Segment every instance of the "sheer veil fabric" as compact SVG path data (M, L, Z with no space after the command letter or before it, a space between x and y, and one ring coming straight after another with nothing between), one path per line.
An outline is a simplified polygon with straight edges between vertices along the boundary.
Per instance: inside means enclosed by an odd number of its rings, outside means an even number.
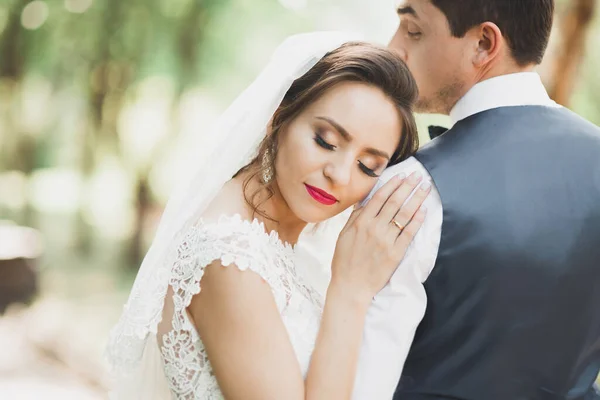
M192 179L179 187L169 201L162 217L153 242L143 261L119 321L110 333L106 355L112 370L114 382L111 399L159 399L170 398L170 393L162 371L161 356L156 341L157 327L161 320L163 306L168 287L170 272L169 260L186 231L195 223L226 182L255 156L260 143L265 136L268 123L294 80L303 75L327 53L348 42L362 40L357 34L337 32L317 32L291 36L279 46L265 68L251 85L243 92L221 116L209 134L218 138L213 152L205 160L200 160Z

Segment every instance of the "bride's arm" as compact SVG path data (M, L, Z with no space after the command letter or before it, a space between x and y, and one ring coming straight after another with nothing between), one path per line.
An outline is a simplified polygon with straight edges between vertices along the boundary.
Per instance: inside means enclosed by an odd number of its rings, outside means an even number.
M352 391L357 367L359 352L367 309L370 303L370 299L355 295L342 286L332 282L329 288L318 339L311 359L311 363L306 381L306 399L350 399Z
M345 291L342 285L332 284L329 288L319 335L305 386L299 365L274 299L270 288L258 274L248 271L241 271L233 266L223 267L217 262L206 268L202 281L202 292L193 298L189 309L200 334L220 387L226 399L268 400L293 399L348 399L354 377L365 315L369 303L361 298ZM325 395L332 392L333 396Z
M257 273L250 271L243 271L232 265L223 268L218 261L206 268L201 284L202 288L201 292L193 298L188 308L201 337L221 390L226 399L272 400L279 399L303 399L304 383L297 359L283 323L270 287Z
M303 380L298 362L269 286L258 274L230 267L223 268L218 261L206 268L202 281L202 291L192 299L189 310L204 344L219 385L226 398L231 400L308 399L349 399L351 395L366 312L373 296L389 279L421 223L423 215L419 212L399 237L397 227L389 223L412 189L410 184L399 186L401 182L397 181L385 185L365 208L353 213L338 242L332 268L332 282L328 291L320 329L306 381ZM414 197L402 209L410 219L420 205L426 193Z

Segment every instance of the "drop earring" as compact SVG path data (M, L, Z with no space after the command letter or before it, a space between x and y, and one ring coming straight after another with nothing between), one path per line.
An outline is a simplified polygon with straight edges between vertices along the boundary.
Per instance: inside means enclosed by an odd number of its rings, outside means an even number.
M262 181L264 184L268 184L272 181L274 176L274 172L273 163L274 163L273 156L271 149L267 149L264 154L262 158Z

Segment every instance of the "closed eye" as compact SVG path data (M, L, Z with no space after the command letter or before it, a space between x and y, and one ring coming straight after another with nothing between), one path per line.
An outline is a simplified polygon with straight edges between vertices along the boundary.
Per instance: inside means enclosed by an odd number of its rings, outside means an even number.
M362 162L358 161L359 168L360 168L362 172L369 176L375 178L377 178L381 175L376 174L373 170L369 168L365 165Z
M417 25L407 19L401 19L400 23L400 27L407 37L411 39L419 39L422 35L422 33Z
M314 139L317 145L329 151L333 151L337 147L326 142L320 134L316 133ZM376 174L375 171L369 168L364 164L360 161L358 161L358 165L361 171L370 177L377 178L381 175Z
M407 31L408 36L412 39L418 39L420 38L422 34L421 32L417 32Z
M323 139L322 136L317 133L314 138L314 139L317 144L318 145L323 148L330 151L334 150L337 147L335 146L330 144Z

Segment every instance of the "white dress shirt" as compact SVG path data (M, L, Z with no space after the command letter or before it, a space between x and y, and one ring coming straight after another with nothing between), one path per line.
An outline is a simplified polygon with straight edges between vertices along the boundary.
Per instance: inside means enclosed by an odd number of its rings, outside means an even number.
M353 400L387 400L392 398L397 385L416 330L425 313L427 298L423 284L434 267L440 243L443 214L441 198L434 184L431 193L424 203L427 208L427 215L422 227L417 234L404 259L386 287L376 296L367 314L354 391ZM457 103L451 111L450 116L453 124L474 114L495 108L511 106L536 105L555 107L560 107L549 98L538 74L534 72L526 72L495 77L477 84L463 97ZM415 171L420 172L426 180L431 182L431 177L421 163L413 157L386 170L372 193L395 175L403 173L408 175Z

